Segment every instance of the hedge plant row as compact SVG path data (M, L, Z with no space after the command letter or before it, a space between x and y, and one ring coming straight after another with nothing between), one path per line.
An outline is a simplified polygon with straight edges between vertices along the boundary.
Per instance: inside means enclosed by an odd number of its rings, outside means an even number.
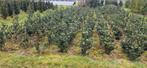
M82 33L82 37L80 46L81 48L81 54L84 55L88 54L89 49L92 47L92 39L93 30L96 29L99 37L101 46L105 49L105 53L107 54L111 54L111 53L115 48L114 40L120 40L121 42L121 46L123 50L131 60L134 60L138 58L145 51L146 45L143 44L146 40L145 36L147 35L146 30L144 17L130 13L126 12L122 9L112 5L108 5L108 6L94 8L90 8L86 7L85 8L77 7L73 7L62 10L58 9L54 10L49 10L45 11L43 15L39 13L32 14L30 11L30 13L27 20L26 20L24 25L17 25L19 27L24 26L18 30L14 31L15 30L10 30L6 36L16 34L16 36L21 36L19 43L20 42L21 42L20 47L26 48L35 47L38 52L42 51L48 46L51 44L54 44L58 46L60 52L67 52L68 50L71 46L72 41L77 33L80 32ZM36 39L33 39L40 42L36 42L31 47L28 43L32 37ZM43 41L42 38L45 39L43 38L47 37L48 42ZM12 25L12 26L16 26L16 25Z

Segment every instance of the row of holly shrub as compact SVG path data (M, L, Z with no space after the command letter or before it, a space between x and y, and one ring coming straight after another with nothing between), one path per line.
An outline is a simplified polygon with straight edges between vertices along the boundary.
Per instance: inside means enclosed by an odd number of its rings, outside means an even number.
M115 48L115 40L120 40L121 42L121 46L123 50L131 60L135 60L136 59L147 49L147 45L143 44L147 39L146 22L145 24L146 21L144 17L130 13L126 12L118 7L117 7L113 5L108 5L108 6L93 8L84 7L86 8L76 7L74 7L63 10L62 9L50 10L45 11L43 15L38 13L32 14L34 13L30 11L27 19L24 24L20 24L17 17L13 25L8 27L9 26L4 25L1 27L0 34L0 49L3 50L5 49L4 43L9 39L16 40L14 41L19 42L20 48L24 48L25 49L33 47L35 47L38 53L40 53L51 44L56 44L59 48L61 53L62 52L67 52L71 46L71 43L75 37L78 32L82 32L82 37L80 46L81 48L81 53L82 55L86 55L90 52L88 52L92 47L92 34L94 29L96 29L100 40L100 44L103 48L104 49L106 54L111 54L111 53ZM33 42L31 45L30 43L31 42L33 37ZM47 39L49 41L46 41L46 37Z
M25 12L27 12L29 8L30 9L34 9L31 11L37 11L37 10L41 11L41 12L46 10L49 9L54 8L53 4L49 2L45 2L45 0L37 0L39 1L31 0L0 0L0 13L2 18L3 16L4 20L7 16L11 16L19 14L21 10Z

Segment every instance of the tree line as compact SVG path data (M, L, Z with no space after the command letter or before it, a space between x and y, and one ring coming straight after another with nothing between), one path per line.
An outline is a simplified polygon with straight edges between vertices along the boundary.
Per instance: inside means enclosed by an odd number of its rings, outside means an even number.
M39 11L37 10L42 11L40 12L47 10L45 9L50 9L54 7L52 3L48 2L46 2L43 0L36 1L34 0L1 0L0 3L0 10L1 18L2 16L5 20L7 17L7 16L11 16L19 14L21 10L22 11L27 12L28 10L32 10L34 12L35 11Z
M85 3L84 4L84 6L94 7L107 5L110 4L111 4L125 8L129 8L132 12L139 13L146 15L147 13L147 0L127 0L123 2L123 0L84 0L80 1L83 2L81 4Z

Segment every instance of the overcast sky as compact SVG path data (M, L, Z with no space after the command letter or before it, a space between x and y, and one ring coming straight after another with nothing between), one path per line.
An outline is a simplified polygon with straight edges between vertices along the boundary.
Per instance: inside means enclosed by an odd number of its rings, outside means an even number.
M75 3L72 1L49 1L55 5L73 5Z

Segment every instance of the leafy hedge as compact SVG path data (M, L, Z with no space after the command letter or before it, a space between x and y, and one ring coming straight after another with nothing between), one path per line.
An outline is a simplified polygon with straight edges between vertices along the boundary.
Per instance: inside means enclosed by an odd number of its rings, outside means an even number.
M147 3L146 3L143 8L142 11L143 14L146 15L147 15Z
M0 50L4 50L3 49L5 42L5 31L4 30L5 26L3 26L2 28L1 26L0 37Z

